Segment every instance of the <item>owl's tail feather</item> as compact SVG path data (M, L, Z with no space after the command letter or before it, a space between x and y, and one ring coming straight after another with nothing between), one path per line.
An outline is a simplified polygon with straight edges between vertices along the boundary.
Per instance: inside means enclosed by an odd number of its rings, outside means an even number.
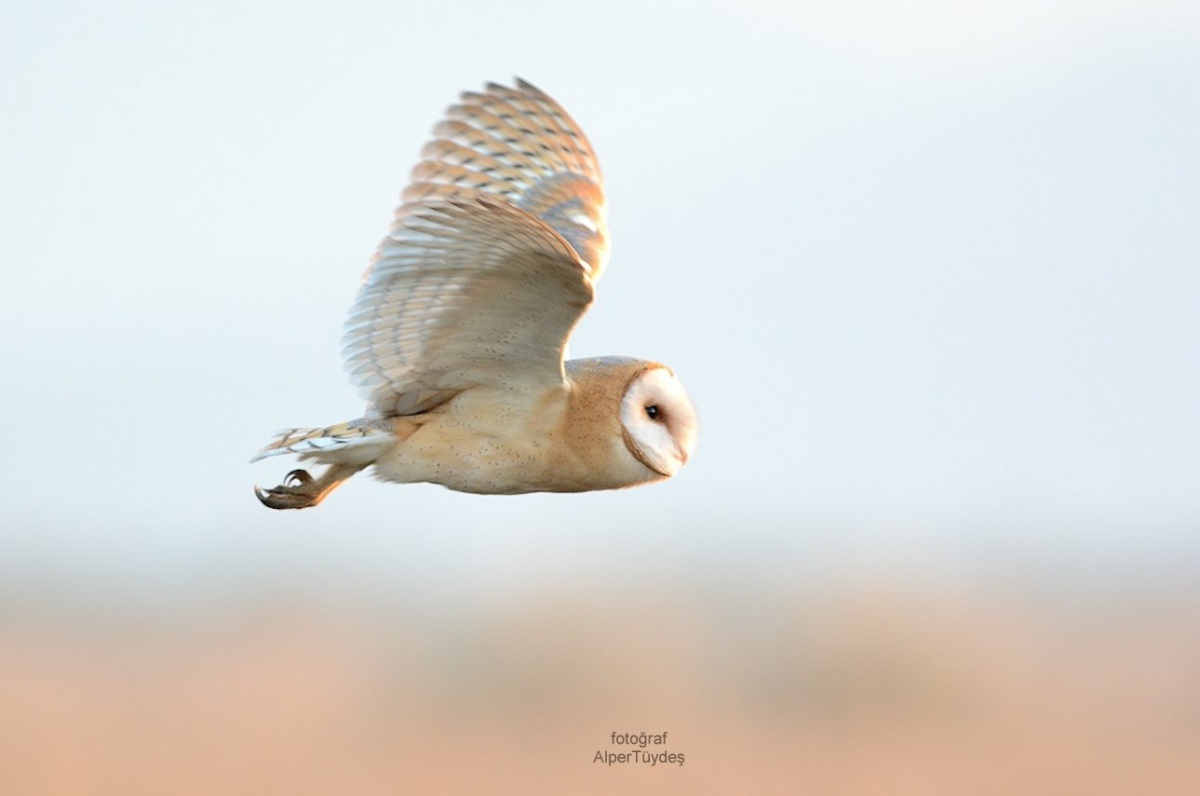
M286 429L278 433L277 438L260 450L250 461L254 462L267 457L288 454L298 455L301 460L314 459L321 463L370 464L388 447L397 440L386 425L372 418L360 418L323 428L296 428Z

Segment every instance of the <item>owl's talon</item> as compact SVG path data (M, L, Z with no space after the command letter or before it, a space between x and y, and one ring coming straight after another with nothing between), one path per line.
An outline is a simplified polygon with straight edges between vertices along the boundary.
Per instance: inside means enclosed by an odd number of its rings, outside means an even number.
M320 478L315 478L307 471L299 469L289 472L281 485L265 490L255 486L255 494L259 501L270 508L277 509L301 509L318 505L329 493L347 478L363 468L363 465L333 465L322 474Z
M289 487L306 485L310 483L314 480L310 474L306 470L300 469L294 469L285 476L284 485Z
M265 490L255 486L255 496L265 505L274 509L298 509L305 508L315 505L322 496L315 490L308 487L314 481L307 472L301 470L289 473L282 485Z

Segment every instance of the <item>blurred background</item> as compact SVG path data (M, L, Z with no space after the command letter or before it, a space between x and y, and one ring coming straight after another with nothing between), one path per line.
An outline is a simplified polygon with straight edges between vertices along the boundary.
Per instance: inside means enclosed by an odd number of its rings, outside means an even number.
M644 4L320 2L94 3L47 0L0 11L0 97L6 110L0 160L0 393L6 453L0 460L0 787L5 793L462 793L1184 794L1200 789L1200 78L1200 12L1189 2L703 2ZM521 75L556 97L586 130L605 168L615 249L596 304L572 340L572 355L627 354L669 362L701 411L700 449L671 483L621 493L481 497L355 478L315 511L270 513L250 489L280 482L288 462L245 463L277 428L338 422L361 413L338 359L342 318L429 130L459 91ZM598 764L614 733L665 732L684 765Z

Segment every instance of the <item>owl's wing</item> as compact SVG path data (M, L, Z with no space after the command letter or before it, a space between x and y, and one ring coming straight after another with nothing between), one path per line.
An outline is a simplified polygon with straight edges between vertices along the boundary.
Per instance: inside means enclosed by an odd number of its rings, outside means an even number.
M593 298L593 287L607 259L607 231L600 173L590 146L577 126L551 98L520 80L516 89L489 84L484 94L466 93L435 129L436 139L426 146L386 239L382 242L347 318L343 357L353 383L376 410L387 415L423 412L463 390L476 385L524 383L551 386L563 384L562 357L567 338Z
M377 412L384 414L412 414L425 411L467 388L480 385L525 384L550 387L563 384L563 351L570 332L591 302L593 292L586 266L563 237L531 215L502 201L484 196L465 198L428 198L400 207L390 237L383 243L347 319L343 354L352 381Z
M435 139L425 146L420 163L413 170L409 187L402 193L404 203L435 196L448 197L483 194L498 197L542 220L569 242L581 259L589 266L592 283L597 282L607 262L609 245L603 180L595 154L581 129L553 99L529 83L518 79L516 89L489 83L483 93L463 92L460 104L451 106L434 130Z

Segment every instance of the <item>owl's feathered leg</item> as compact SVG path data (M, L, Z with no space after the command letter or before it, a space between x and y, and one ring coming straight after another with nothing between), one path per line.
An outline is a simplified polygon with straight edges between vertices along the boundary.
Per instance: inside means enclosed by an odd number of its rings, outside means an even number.
M255 487L255 494L264 505L274 509L301 509L318 505L321 501L344 481L367 466L369 464L339 464L331 464L319 478L315 478L303 469L292 470L285 478L284 483L277 487L265 490Z

